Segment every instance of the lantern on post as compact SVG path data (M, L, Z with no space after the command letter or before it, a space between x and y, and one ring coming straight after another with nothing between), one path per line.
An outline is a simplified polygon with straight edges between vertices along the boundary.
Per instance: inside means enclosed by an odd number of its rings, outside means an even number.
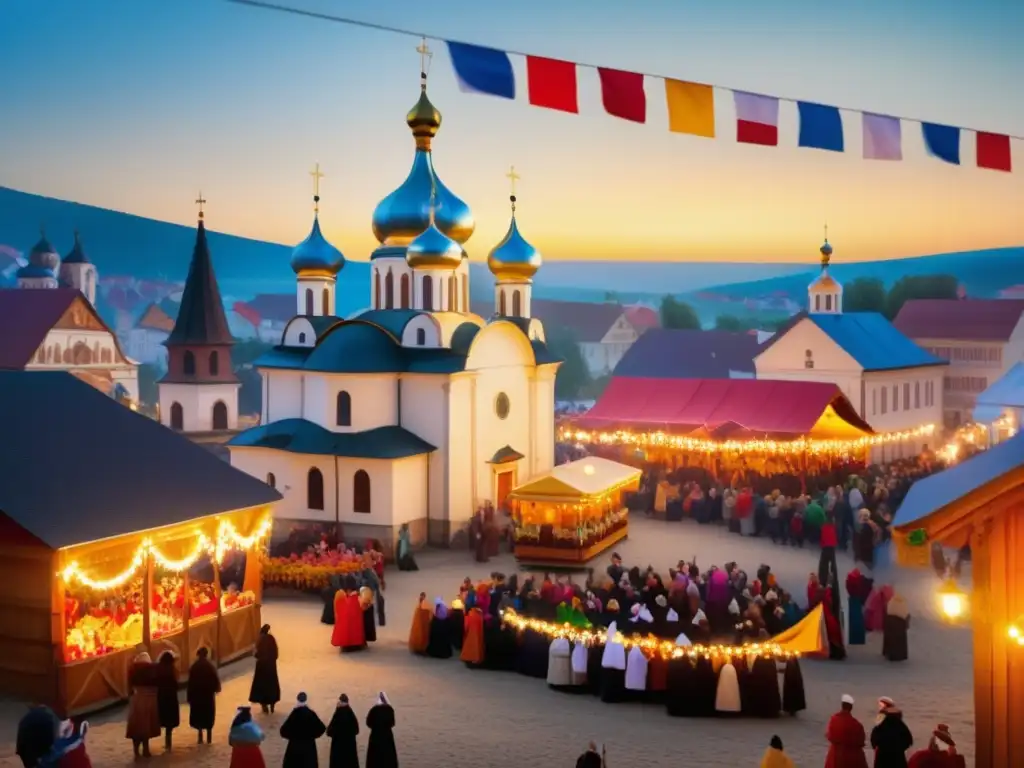
M947 579L940 588L938 593L942 615L948 621L955 622L961 619L966 611L967 603L967 596L953 579Z

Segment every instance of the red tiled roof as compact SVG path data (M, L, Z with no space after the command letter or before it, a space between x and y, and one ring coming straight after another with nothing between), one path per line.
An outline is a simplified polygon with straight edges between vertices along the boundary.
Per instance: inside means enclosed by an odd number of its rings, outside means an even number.
M244 304L248 309L254 312L263 320L286 322L296 316L296 299L294 294L288 294L260 294Z
M643 305L632 305L625 307L625 313L628 320L638 332L648 329L660 327L660 317L658 311Z
M74 288L40 289L19 288L15 289L0 289L0 328L5 329L0 335L0 369L24 369L49 332L80 293Z
M531 315L541 320L549 330L559 327L569 329L577 342L600 342L624 312L622 305L615 303L574 302L543 299L532 299L531 304Z
M911 299L904 303L894 322L895 327L911 339L942 339L972 341L1007 341L1019 322L1024 311L1024 300L1010 299Z

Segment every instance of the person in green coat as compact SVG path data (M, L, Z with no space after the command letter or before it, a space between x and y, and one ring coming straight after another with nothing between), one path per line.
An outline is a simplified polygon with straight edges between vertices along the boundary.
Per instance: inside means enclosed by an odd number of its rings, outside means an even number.
M812 500L807 505L804 514L804 530L805 538L813 542L818 542L820 537L820 531L825 522L826 518L825 512L823 508L817 500Z

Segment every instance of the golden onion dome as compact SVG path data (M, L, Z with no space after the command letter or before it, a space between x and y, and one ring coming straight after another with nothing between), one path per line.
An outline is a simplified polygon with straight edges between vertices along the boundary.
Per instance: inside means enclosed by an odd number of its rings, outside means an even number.
M542 257L540 252L523 238L518 228L514 210L515 199L513 195L513 213L508 231L500 243L490 252L487 262L488 268L498 281L511 280L530 281L542 264Z
M430 221L427 228L416 237L406 248L406 263L414 269L430 269L455 270L462 264L463 250L460 244L445 234L435 225L434 221Z
M430 203L432 187L436 189L436 201L434 207L434 223L440 231L460 244L465 243L473 234L475 223L469 206L448 189L437 176L432 163L431 142L441 124L441 115L432 104L423 88L418 102L408 114L406 121L413 133L416 143L416 150L412 167L405 181L378 204L372 216L372 228L377 241L386 246L404 246L409 244L428 228L430 220Z

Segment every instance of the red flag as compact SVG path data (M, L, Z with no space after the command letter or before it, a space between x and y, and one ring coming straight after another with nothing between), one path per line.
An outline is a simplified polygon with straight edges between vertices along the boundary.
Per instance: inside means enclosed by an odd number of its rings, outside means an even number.
M576 71L576 65L570 62L535 56L527 56L527 76L529 100L531 105L573 113L578 113L578 95Z
M235 302L232 308L235 313L249 322L255 327L258 328L261 322L261 317L257 311L249 307L246 303L238 301L240 302Z
M982 168L1010 172L1012 168L1011 149L1009 136L1005 135L983 132L976 132L976 143L977 167Z
M609 114L623 119L645 124L646 118L646 98L644 88L644 78L642 74L603 68L598 68L601 85L603 105Z

